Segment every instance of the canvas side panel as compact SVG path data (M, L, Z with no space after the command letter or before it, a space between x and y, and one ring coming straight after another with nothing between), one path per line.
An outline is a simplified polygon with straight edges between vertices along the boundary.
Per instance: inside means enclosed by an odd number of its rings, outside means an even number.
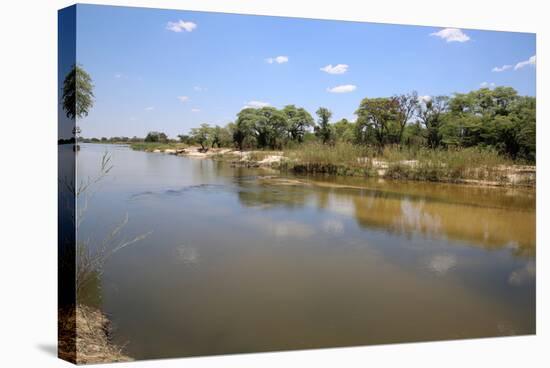
M76 254L76 161L75 118L69 111L74 111L75 100L73 95L75 88L74 78L71 78L71 72L76 62L76 5L62 9L58 13L58 356L62 359L76 364L76 288L75 284Z

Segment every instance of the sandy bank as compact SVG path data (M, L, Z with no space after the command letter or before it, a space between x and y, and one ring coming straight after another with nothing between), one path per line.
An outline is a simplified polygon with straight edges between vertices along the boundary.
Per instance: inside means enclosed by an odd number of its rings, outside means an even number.
M367 176L390 179L405 180L433 181L485 186L521 186L534 187L536 180L536 166L520 165L465 168L461 174L457 176L433 175L433 179L427 174L425 165L416 160L405 160L394 162L390 162L378 159L372 159L364 157L356 160L370 170ZM182 149L172 149L156 150L152 152L197 158L208 158L228 161L234 166L279 168L283 166L299 172L310 173L309 164L291 160L279 151L240 151L228 148L211 148L205 151L198 147L189 147ZM440 164L439 170L445 172L445 164Z

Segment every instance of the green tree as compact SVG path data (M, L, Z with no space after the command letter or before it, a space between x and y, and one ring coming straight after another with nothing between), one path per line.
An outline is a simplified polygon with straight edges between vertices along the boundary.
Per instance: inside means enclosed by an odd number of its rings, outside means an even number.
M148 133L144 140L146 142L161 143L165 143L169 140L166 134L162 132L153 131Z
M419 102L418 101L418 93L414 91L408 94L404 94L393 97L393 100L397 102L397 111L396 120L398 124L398 129L397 142L394 143L402 144L403 133L407 124L411 121L417 111Z
M236 121L232 127L233 135L233 140L238 148L241 152L245 147L256 144L255 130L254 128L256 119L257 119L256 113L256 109L250 108L245 108L238 113Z
M88 115L90 110L93 106L94 100L92 77L79 65L74 65L71 70L64 79L63 86L62 103L67 117L71 119L80 119Z
M426 130L427 145L431 148L436 148L441 144L442 134L440 130L443 123L444 115L448 110L449 97L445 96L436 96L419 102L417 108L417 114L419 121L424 127Z
M208 124L204 123L198 128L192 128L190 132L191 138L196 142L201 145L201 149L203 152L207 151L209 146L212 139L212 128Z
M351 122L344 118L333 124L333 129L335 140L351 143L355 140L355 124Z
M282 147L287 138L287 133L288 129L287 120L283 112L273 107L263 107L256 110L256 118L254 126L256 133L257 143L260 148L268 147L273 149Z
M314 126L314 121L312 117L306 110L302 108L298 108L294 105L288 105L283 108L283 112L286 117L287 121L288 130L291 140L299 143L303 142L304 136L307 131L307 129Z
M517 153L513 157L519 157L534 162L536 161L536 98L534 97L525 96L517 99L511 107L511 118L517 128L515 137L517 141L518 148Z
M318 124L316 127L315 132L317 136L322 142L324 144L328 143L331 139L333 134L331 129L330 120L332 116L332 112L328 109L324 107L320 107L316 112L318 119Z
M390 137L395 133L395 126L399 116L399 104L397 100L393 98L364 98L361 102L356 114L358 117L356 124L356 136L359 142L364 143L370 142L372 137L376 145L381 149L384 145L390 141Z
M190 136L185 134L181 134L177 136L180 142L186 144L191 144L192 140Z
M211 137L211 145L213 149L214 147L215 146L220 147L224 146L228 146L232 143L232 138L230 133L228 129L217 125L211 130L212 139Z

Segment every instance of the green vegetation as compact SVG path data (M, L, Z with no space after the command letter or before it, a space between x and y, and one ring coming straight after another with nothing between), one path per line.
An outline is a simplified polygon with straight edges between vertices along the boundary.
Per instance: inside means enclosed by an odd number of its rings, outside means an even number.
M323 144L329 143L333 137L333 131L332 127L329 122L332 116L332 112L326 108L320 107L316 112L319 119L318 121L319 125L315 127L315 134Z
M188 144L175 142L169 141L171 142L159 142L161 143L153 142L136 142L130 143L131 149L141 151L152 152L156 150L163 151L167 149L179 150L187 148Z
M364 159L369 155L367 147L362 146L349 143L341 142L331 145L324 145L320 142L311 142L296 148L283 151L285 160L281 162L281 168L301 173L323 173L341 175L352 175L369 176L370 164Z
M200 128L191 128L191 138L196 142L201 145L202 151L207 151L209 145L212 140L212 130L208 124L201 124Z
M343 141L358 146L358 150L365 149L382 154L386 146L397 147L412 159L417 151L435 150L439 152L446 151L453 155L468 148L476 148L475 153L487 150L512 160L534 163L536 155L536 98L527 96L519 96L512 87L498 87L493 89L483 88L463 94L457 93L452 96L419 97L416 92L389 97L364 98L355 113L357 117L355 123L344 119L331 124L332 112L321 106L316 112L318 119L317 124L305 109L290 105L278 109L273 107L245 108L238 113L236 121L224 127L211 128L208 124L202 124L200 128L191 129L191 136L179 136L188 143L197 143L206 148L207 144L245 149L271 149L298 148L313 140L329 147ZM215 130L225 139L213 139ZM326 151L327 147L310 146L315 147Z
M463 94L457 93L451 96L420 96L415 92L390 97L364 98L355 113L357 117L355 122L344 119L331 123L332 111L322 106L316 111L317 121L303 108L291 104L279 109L273 107L245 108L237 114L237 119L223 127L204 124L191 130L189 135L178 135L179 141L171 140L164 133L150 132L144 140L124 138L135 149L148 151L184 148L189 145L200 145L202 153L213 147L230 147L254 152L247 156L249 161L262 155L256 151L284 150L284 159L278 168L305 173L324 173L344 175L379 176L418 180L459 181L466 179L500 181L506 179L505 167L521 164L534 164L536 160L536 97L519 96L513 88L498 87L493 89L483 88ZM102 142L113 141L102 138Z
M72 137L68 138L60 138L57 144L74 144L79 138L81 131L80 127L76 125L76 120L87 116L93 106L94 100L93 88L94 87L91 76L79 65L74 65L65 78L63 82L62 99L62 105L66 115L69 119L74 120L74 126L72 130Z
M500 154L495 149L475 147L450 149L432 149L424 147L414 150L404 149L398 146L387 146L380 151L375 147L363 146L345 142L338 142L332 145L325 145L317 142L304 145L298 148L285 150L284 155L285 159L280 164L281 169L302 173L327 174L353 176L382 177L394 179L453 182L462 182L466 180L485 181L505 183L510 169L516 162ZM515 184L534 184L527 181Z
M64 80L63 87L62 103L67 117L71 119L86 117L93 106L94 99L92 78L80 65L74 65L73 67Z
M166 134L162 132L158 132L154 131L148 133L144 140L144 142L151 143L166 143L168 142L168 138Z

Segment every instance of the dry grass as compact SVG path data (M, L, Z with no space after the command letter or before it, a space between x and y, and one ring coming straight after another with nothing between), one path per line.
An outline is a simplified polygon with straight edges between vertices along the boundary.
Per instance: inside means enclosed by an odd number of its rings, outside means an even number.
M112 343L109 338L110 332L110 324L108 318L98 310L81 305L75 309L60 311L58 323L59 327L58 354L60 358L76 364L88 364L132 361L132 359L124 354L121 348Z
M168 142L164 143L154 142L136 142L130 144L130 148L134 150L150 152L157 150L163 151L167 149L173 149L177 150L184 149L188 147L188 145L184 143Z
M90 239L79 239L75 247L76 253L76 272L75 283L77 300L75 303L77 307L66 307L58 312L58 350L60 358L78 364L100 363L126 361L132 360L122 353L120 348L112 344L109 340L109 332L110 323L107 317L98 309L82 304L86 302L86 287L95 287L93 283L102 273L105 264L112 255L120 250L145 238L149 232L126 240L122 235L122 231L128 222L128 215L98 244L91 244ZM78 206L77 219L72 219L75 226L79 227L85 219L85 215L88 209L88 204L93 197L96 184L106 177L112 168L110 155L104 153L98 175L79 181L78 185L66 184L67 189L76 194ZM74 262L74 258L70 257L60 262ZM70 251L67 256L74 255Z
M419 148L415 149L401 148L397 146L387 146L381 151L362 146L339 142L334 145L323 145L319 143L310 143L285 151L285 159L279 167L284 170L289 170L299 173L316 173L351 176L375 176L396 179L427 181L454 182L499 185L534 185L534 167L529 167L521 172L517 171L518 166L516 162L499 154L494 150L487 148L435 149Z

